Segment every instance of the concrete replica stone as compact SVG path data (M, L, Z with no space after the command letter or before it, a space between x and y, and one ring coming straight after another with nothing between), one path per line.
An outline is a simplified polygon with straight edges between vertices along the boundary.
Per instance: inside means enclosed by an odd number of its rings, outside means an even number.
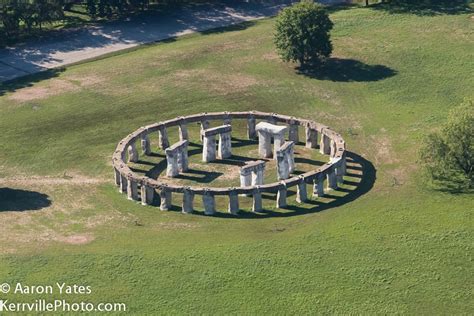
M260 160L247 162L246 161L245 165L240 168L240 179L242 187L251 186L262 185L264 179L265 161Z
M305 129L306 144L306 148L316 148L318 143L318 133L316 129L312 127L310 123L307 123Z
M229 192L229 203L228 210L230 214L237 215L239 211L239 203L237 191L234 189Z
M140 159L139 158L138 152L136 148L136 144L134 143L133 143L129 145L128 150L128 157L129 157L128 161L131 162L136 162Z
M151 152L151 147L149 138L148 134L143 134L141 137L141 148L144 155L149 155Z
M304 176L299 176L300 179L297 185L297 194L296 201L299 203L303 203L307 201L308 200L307 195L307 188Z
M214 215L216 211L215 206L215 198L213 193L206 189L202 197L203 202L204 210L205 215Z
M142 183L141 188L141 204L144 205L152 205L154 201L155 193L155 189L145 183Z
M165 211L166 211L170 210L172 203L172 192L168 187L164 186L163 186L159 192L160 200L160 210Z
M277 176L278 180L284 180L289 178L291 172L295 171L294 150L294 141L288 141L283 144L277 151Z
M203 119L200 123L200 138L201 142L203 142L203 138L204 130L209 129L210 125L210 123L207 119Z
M273 157L276 159L276 151L280 148L284 141L286 132L289 127L276 125L265 122L261 122L256 125L256 131L258 132L259 144L259 153L260 157L264 158L268 158L272 157L271 142L273 137L274 143Z
M313 196L316 197L323 197L324 195L324 177L322 174L318 174L318 176L314 178L313 183Z
M327 180L327 189L338 189L338 183L343 183L346 170L346 152L345 143L341 136L327 127L305 119L301 119L273 113L253 112L220 112L193 115L173 119L143 127L125 137L117 146L112 158L114 170L114 181L120 192L126 194L129 199L140 202L144 205L152 205L157 189L160 199L160 210L170 210L173 192L183 194L182 207L183 213L191 213L194 209L194 195L201 195L205 214L211 215L216 213L215 196L220 195L229 197L228 212L236 215L239 211L239 195L252 196L252 210L259 213L262 209L262 193L276 194L276 207L286 208L288 189L297 186L297 202L302 203L307 200L307 183L312 184L313 196L320 197L324 195L324 181ZM203 140L205 149L203 153L209 151L208 157L215 159L217 155L224 157L231 154L231 124L210 128L209 121L213 121L230 123L243 118L247 123L247 135L251 140L259 133L259 155L269 157L273 155L277 161L277 169L283 167L278 164L287 164L288 176L283 172L285 181L263 184L265 161L252 161L241 168L241 187L217 188L188 187L163 182L160 178L154 179L133 172L127 163L139 161L136 145L140 141L142 151L146 155L151 153L149 136L158 131L160 147L166 150L169 173L174 175L187 169L188 161L187 153L188 139L187 124L201 122ZM320 151L330 157L329 162L315 170L308 171L299 176L290 176L294 166L294 149L298 126L305 126L306 148L317 148L318 134L321 134ZM169 127L178 127L180 141L170 146L167 133ZM290 129L290 141L285 142L285 132ZM272 150L271 143L273 137L277 151ZM216 150L216 138L219 134L219 150ZM287 158L278 160L278 156ZM223 136L227 132L229 137Z
M167 131L165 127L164 126L160 126L158 133L159 133L159 147L164 150L165 149L169 147L169 143Z
M281 184L278 188L277 196L276 201L276 207L279 208L285 208L287 205L287 186L285 182L281 180Z
M191 214L194 211L193 206L194 196L194 192L189 188L191 187L187 187L183 188L183 195L182 212L187 214Z
M254 190L253 196L252 211L255 212L260 212L263 210L262 205L262 196L259 185Z
M254 116L249 116L247 120L247 135L249 140L255 140L257 139L256 124L256 120Z
M322 154L329 155L331 150L330 147L330 139L327 135L323 134L321 135L320 148L320 153Z
M210 162L216 160L216 141L215 136L219 134L218 157L221 159L225 159L231 157L232 154L231 149L231 133L232 129L231 125L224 125L216 127L207 129L202 131L203 141L203 155L202 162Z
M174 177L178 176L180 172L184 172L188 170L188 140L183 140L176 143L169 147L165 150L167 162L167 170L166 175L169 177Z
M289 124L289 135L288 139L296 144L299 143L299 131L298 124L295 120L291 120Z

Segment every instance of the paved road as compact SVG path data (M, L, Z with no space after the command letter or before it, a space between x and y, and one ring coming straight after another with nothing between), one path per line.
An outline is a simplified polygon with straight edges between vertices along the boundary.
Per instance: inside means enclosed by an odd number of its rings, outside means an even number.
M67 30L51 38L29 42L12 48L0 49L0 82L14 79L23 76L85 60L113 52L190 33L203 31L218 27L225 26L275 15L279 10L295 1L289 0L280 0L261 3L249 3L238 1L229 1L224 4L211 4L189 5L168 12L130 20L97 25L75 30ZM326 0L326 2L339 2L336 0Z

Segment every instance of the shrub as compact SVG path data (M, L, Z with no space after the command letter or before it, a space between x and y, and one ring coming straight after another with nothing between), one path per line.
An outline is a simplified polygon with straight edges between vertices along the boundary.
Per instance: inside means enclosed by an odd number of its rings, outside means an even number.
M474 187L474 175L473 171L474 161L474 102L471 100L467 100L459 106L453 109L449 114L446 124L442 127L441 131L430 134L426 137L420 154L421 160L424 164L425 169L434 183L441 186L445 189L451 191L471 191Z
M332 45L329 32L333 28L333 24L329 17L327 12L324 7L311 1L302 1L290 7L283 9L276 19L276 30L274 38L275 45L279 54L284 61L298 61L302 65L314 65L319 64L332 54Z

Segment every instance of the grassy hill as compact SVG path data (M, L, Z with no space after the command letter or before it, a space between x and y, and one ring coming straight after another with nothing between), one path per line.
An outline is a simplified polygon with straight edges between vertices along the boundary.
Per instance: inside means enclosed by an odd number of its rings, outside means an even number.
M202 33L147 47L10 84L0 88L0 188L7 200L0 203L0 282L38 284L61 282L90 285L93 294L66 297L72 301L123 302L136 314L249 313L415 313L433 314L466 313L472 311L474 204L472 195L452 195L425 188L417 162L417 152L423 135L443 123L450 108L473 95L472 60L474 21L469 13L432 15L398 14L367 8L337 10L331 16L336 26L333 32L334 57L325 71L301 75L293 65L280 62L272 45L273 19ZM350 151L364 158L366 185L354 200L320 209L325 200L303 205L292 203L292 210L305 209L304 215L254 218L231 218L191 216L144 207L127 200L114 187L110 158L117 142L139 126L185 114L211 111L252 109L310 118L328 125L343 134ZM42 299L42 295L7 295L11 301ZM272 210L274 202L264 199L264 208ZM65 298L56 294L45 298ZM244 134L242 126L235 133Z

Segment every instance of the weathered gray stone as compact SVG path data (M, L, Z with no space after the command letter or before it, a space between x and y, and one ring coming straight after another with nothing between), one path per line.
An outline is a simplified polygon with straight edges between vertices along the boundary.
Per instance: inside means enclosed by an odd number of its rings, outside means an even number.
M306 148L316 148L318 143L318 134L317 130L313 129L308 123L306 126L305 132L306 140Z
M337 151L337 146L335 142L336 141L331 140L330 143L330 157L334 157Z
M186 140L190 139L189 138L187 126L187 123L185 122L181 122L179 125L179 138L181 141Z
M141 147L143 154L148 155L151 153L151 149L150 142L148 134L143 134L141 137Z
M203 162L210 162L216 160L216 143L215 136L213 135L211 136L204 136L203 143L203 156L202 158Z
M204 136L210 136L222 134L227 133L231 133L232 129L231 125L223 125L212 128L209 128L202 131L204 132L202 132Z
M222 133L219 135L218 152L218 156L220 159L224 159L228 158L232 156L231 145L231 134L229 133Z
M261 167L258 168L252 172L252 185L262 185L264 180L264 169Z
M324 176L321 174L316 177L315 178L313 184L313 197L323 197L324 195Z
M287 188L286 183L282 181L281 184L281 185L278 189L276 201L276 207L279 208L285 208L287 205Z
M165 149L169 147L169 142L166 128L163 126L159 128L158 134L159 132L159 147L164 150Z
M119 170L115 168L114 169L114 178L116 186L120 187L121 183L121 175Z
M214 215L216 211L215 206L215 199L214 195L210 192L205 192L202 196L203 205L204 207L204 211L205 215Z
M307 188L306 183L303 177L300 177L300 181L298 182L297 189L297 194L296 201L299 203L303 203L307 201L308 200L307 195Z
M178 152L178 167L180 172L186 172L188 169L189 164L188 151L188 142L186 139L185 142L179 149Z
M139 160L138 151L137 151L135 143L133 143L129 145L128 150L128 161L131 162L137 162Z
M183 191L183 195L182 212L188 214L192 213L194 209L193 210L194 193L189 187L185 187Z
M258 188L254 190L253 196L252 211L255 212L261 212L262 210L262 195Z
M330 146L330 139L327 135L323 134L321 135L320 148L320 153L323 154L329 155L331 151Z
M178 152L174 150L169 150L169 148L165 150L166 154L167 164L167 168L166 175L169 177L175 177L179 175L178 156Z
M166 211L170 210L172 203L172 193L167 187L163 187L159 190L160 202L160 210L165 211Z
M142 184L141 189L141 204L144 205L152 205L154 201L155 191L156 190L152 187L145 184Z
M259 147L259 153L260 157L266 158L270 158L272 155L271 140L271 136L269 133L262 131L258 131Z
M204 139L204 131L207 129L209 129L210 123L208 120L202 120L200 126L201 124L200 131L200 137L201 143Z
M248 139L253 140L257 139L256 126L256 121L255 117L251 116L247 119L247 129Z
M299 141L299 133L298 124L293 122L294 123L290 123L289 128L289 140L294 142L296 145Z
M138 185L136 180L129 176L127 180L128 180L127 192L127 196L129 200L139 201L138 194Z
M230 214L237 215L239 211L239 205L238 194L235 192L237 191L231 191L229 194L229 203L228 210Z
M288 153L279 151L277 154L277 176L278 180L284 180L289 178L289 166L288 161L287 154Z
M330 189L334 189L334 190L338 188L336 175L335 170L335 168L332 168L328 170L327 177L327 188Z
M121 174L121 184L119 190L120 193L127 193L128 184L128 180L126 176L126 175Z

